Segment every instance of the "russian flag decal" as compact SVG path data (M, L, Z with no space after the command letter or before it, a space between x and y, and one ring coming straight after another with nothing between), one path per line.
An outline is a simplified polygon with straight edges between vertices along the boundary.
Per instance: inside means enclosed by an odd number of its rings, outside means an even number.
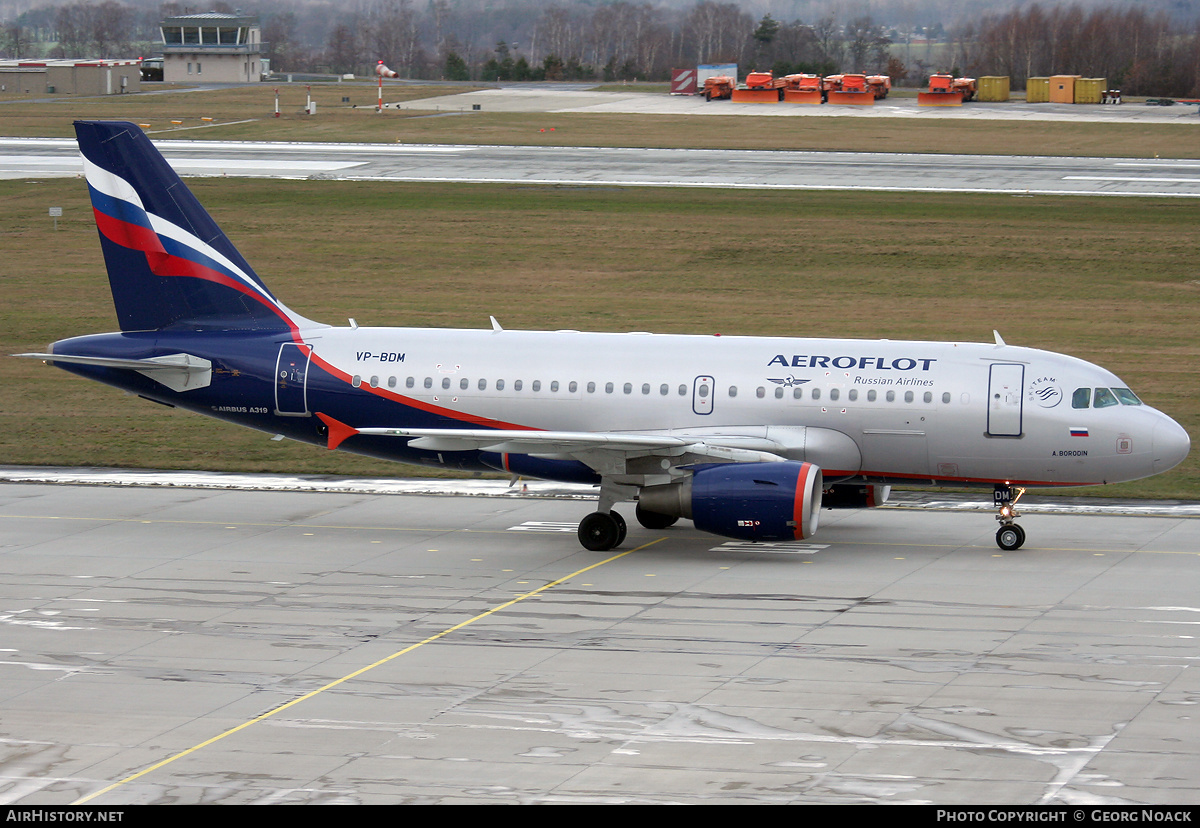
M1071 437L1089 437L1089 432L1087 428L1073 427L1069 429L1069 433Z

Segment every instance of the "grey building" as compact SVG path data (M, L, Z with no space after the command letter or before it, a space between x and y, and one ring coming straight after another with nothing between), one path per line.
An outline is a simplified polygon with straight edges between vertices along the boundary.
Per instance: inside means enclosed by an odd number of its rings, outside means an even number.
M255 82L261 80L263 47L258 16L209 12L164 18L161 25L164 65L164 82L204 81L209 82Z

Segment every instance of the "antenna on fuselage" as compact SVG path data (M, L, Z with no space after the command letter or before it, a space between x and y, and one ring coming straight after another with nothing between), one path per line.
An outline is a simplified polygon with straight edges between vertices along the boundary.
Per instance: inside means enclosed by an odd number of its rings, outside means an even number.
M996 347L1003 347L1007 345L997 330L993 330L993 335L994 333Z

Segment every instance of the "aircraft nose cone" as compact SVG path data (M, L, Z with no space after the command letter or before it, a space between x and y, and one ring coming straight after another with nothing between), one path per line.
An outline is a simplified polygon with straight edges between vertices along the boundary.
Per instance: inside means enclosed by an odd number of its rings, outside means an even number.
M1153 470L1155 474L1165 471L1181 463L1186 457L1190 450L1190 439L1188 434L1177 422L1165 416L1155 426L1152 437L1153 461Z

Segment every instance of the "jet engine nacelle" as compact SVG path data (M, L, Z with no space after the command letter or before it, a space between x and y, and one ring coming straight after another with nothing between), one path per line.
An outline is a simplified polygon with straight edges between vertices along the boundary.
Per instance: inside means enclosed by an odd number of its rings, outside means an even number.
M870 508L882 506L890 496L891 486L885 485L860 485L837 484L830 486L823 494L823 507L831 509Z
M639 508L651 512L690 519L702 531L736 539L765 541L800 540L809 537L816 531L823 490L822 473L819 467L808 462L782 461L776 462L719 464L696 467L690 478L674 483L643 488L639 496Z

